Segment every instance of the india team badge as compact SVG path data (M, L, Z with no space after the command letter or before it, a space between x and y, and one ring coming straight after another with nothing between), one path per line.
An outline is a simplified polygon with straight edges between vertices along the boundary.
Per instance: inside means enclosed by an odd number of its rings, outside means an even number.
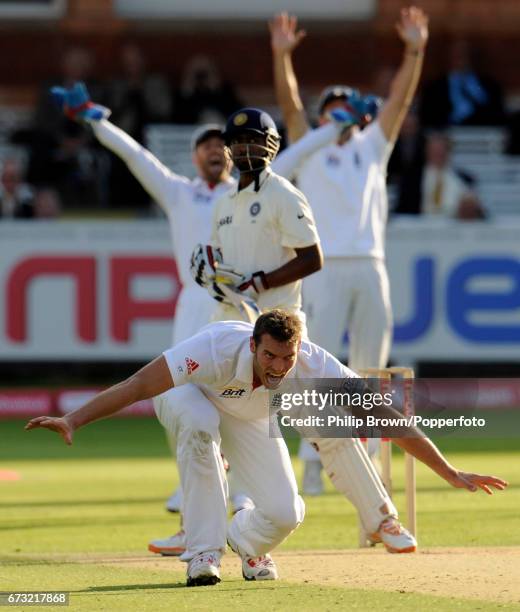
M247 121L248 117L246 113L240 113L234 118L233 122L235 126L240 126L244 125Z
M253 202L255 203L251 204L249 211L252 217L256 217L259 213L261 209L261 206L259 202Z

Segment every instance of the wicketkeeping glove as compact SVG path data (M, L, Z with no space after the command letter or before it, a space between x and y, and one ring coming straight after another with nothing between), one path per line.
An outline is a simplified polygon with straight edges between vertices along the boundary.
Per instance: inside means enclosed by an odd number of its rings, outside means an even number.
M61 87L52 87L50 91L54 101L69 119L81 122L90 122L108 118L111 113L110 109L101 105L92 102L85 84L81 82L77 82L72 87L68 89Z

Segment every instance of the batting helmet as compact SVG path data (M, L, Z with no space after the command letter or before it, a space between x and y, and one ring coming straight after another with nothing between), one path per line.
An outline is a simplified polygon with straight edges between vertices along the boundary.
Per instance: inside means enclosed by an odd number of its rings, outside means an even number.
M269 114L260 109L247 107L238 110L229 117L223 135L226 145L231 149L231 153L236 166L242 171L250 171L269 165L277 154L280 146L280 136L273 120ZM240 137L247 133L259 135L264 137L264 144L257 144L239 143ZM245 151L235 154L233 150L233 145L245 146ZM246 161L246 165L240 163Z

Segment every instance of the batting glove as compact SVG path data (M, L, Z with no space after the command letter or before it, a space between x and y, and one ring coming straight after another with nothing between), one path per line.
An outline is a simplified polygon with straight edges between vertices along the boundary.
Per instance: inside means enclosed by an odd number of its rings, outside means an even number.
M215 280L220 283L227 285L234 289L243 283L247 278L241 273L237 271L231 266L227 264L218 262L216 265Z
M198 243L192 253L190 263L190 271L193 278L201 287L208 288L215 280L216 268L222 263L222 255L220 249L212 247L211 245L205 245Z
M256 300L261 292L265 290L269 289L269 285L266 279L266 275L263 271L259 271L252 274L252 276L240 284L236 288L240 293Z
M92 102L85 84L81 82L77 82L69 89L61 87L52 87L50 91L54 101L59 108L64 112L65 116L72 120L82 122L90 122L108 118L111 113L110 109L101 105Z

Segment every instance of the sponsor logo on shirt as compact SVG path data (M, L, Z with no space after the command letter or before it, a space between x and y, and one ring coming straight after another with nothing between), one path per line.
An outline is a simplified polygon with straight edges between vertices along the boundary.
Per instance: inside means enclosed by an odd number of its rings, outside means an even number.
M242 397L245 392L245 389L241 388L233 387L229 387L225 389L224 389L222 393L221 392L220 397L231 398L238 398Z
M261 206L259 202L254 202L250 207L249 211L250 211L251 216L255 217L256 216L258 215L261 209Z
M299 219L303 219L305 215L303 214L305 213L300 213L302 214L297 214L297 218Z
M189 357L185 357L185 361L187 368L187 374L190 375L197 369L199 368L199 363Z
M326 161L326 165L332 167L337 167L339 166L341 162L340 158L336 155L332 153L327 156Z
M219 228L225 225L231 224L233 218L231 214L220 219L219 220L217 226Z
M355 168L360 168L361 164L361 159L359 153L356 151L354 154L354 156L353 161L354 159L354 165L357 167Z
M213 196L202 192L196 192L194 195L194 202L197 204L207 204L211 202L213 198Z

